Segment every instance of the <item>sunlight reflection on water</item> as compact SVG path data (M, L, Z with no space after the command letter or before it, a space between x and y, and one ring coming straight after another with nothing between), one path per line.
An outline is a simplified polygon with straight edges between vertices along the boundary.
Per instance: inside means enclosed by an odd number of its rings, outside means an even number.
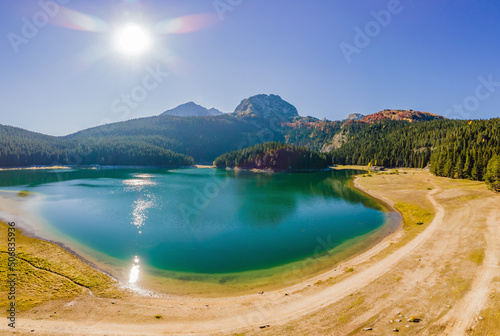
M140 261L137 255L134 258L133 265L130 272L129 279L129 283L131 284L135 284L138 280L140 271L140 267L139 263Z
M156 203L154 200L138 200L134 202L134 203L132 215L133 217L133 223L137 228L141 228L144 224L146 219L148 218L147 214L147 210L155 207ZM152 195L146 195L146 197L153 198L155 197Z
M145 186L152 186L156 184L155 182L150 180L144 179L127 179L129 180L124 180L123 183L129 187L130 191L139 191Z
M157 182L152 180L155 176L150 174L134 174L132 179L123 180L123 184L126 186L125 191L130 192L144 192L144 194L138 197L138 199L133 203L132 220L132 224L136 226L139 230L145 223L146 219L148 218L147 213L147 209L155 208L157 204L157 200L154 193L147 193L144 191L145 187L153 187L157 185ZM137 232L141 234L142 230Z

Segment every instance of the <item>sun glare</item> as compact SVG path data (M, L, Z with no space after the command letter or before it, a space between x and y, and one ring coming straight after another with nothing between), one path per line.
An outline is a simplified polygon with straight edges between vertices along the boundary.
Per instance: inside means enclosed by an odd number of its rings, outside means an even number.
M116 45L118 50L123 53L129 55L133 56L142 54L146 52L150 49L151 45L151 37L148 31L142 27L136 24L128 24L119 30L115 38Z

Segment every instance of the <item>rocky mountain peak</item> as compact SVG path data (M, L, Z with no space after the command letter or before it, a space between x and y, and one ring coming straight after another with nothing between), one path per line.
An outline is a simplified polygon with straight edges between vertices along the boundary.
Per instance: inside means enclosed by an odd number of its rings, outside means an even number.
M357 120L361 119L365 117L365 115L358 113L352 113L348 115L345 120Z
M277 118L287 120L291 120L294 118L299 116L297 109L292 105L284 100L279 95L273 95L259 94L243 100L237 107L234 112L234 113L238 115L255 117L267 119Z
M172 109L165 111L160 115L168 115L185 117L190 116L211 116L224 114L222 112L214 108L208 109L191 101L187 103L180 105Z

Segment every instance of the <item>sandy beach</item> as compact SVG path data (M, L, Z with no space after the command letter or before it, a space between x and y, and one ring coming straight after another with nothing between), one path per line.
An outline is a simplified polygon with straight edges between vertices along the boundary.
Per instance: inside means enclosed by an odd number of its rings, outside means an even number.
M355 186L401 212L405 222L399 229L365 252L331 267L328 271L292 286L262 293L227 297L198 297L166 295L149 296L131 291L110 280L105 286L100 281L102 292L93 293L91 284L82 286L70 276L60 272L56 274L48 267L31 266L35 271L76 283L74 291L64 297L56 297L19 312L15 334L24 335L249 335L391 335L395 329L407 335L494 335L500 328L500 240L500 196L490 192L482 182L455 180L436 177L425 171L405 169L395 173L374 173L356 178ZM20 219L24 215L11 209L17 209L16 200L2 197L0 210L4 219L10 215ZM69 258L59 246L48 243L44 245L44 258ZM8 330L7 324L2 323L0 330ZM26 245L38 243L26 239ZM79 261L71 258L71 263L77 265ZM20 246L28 254L31 249Z

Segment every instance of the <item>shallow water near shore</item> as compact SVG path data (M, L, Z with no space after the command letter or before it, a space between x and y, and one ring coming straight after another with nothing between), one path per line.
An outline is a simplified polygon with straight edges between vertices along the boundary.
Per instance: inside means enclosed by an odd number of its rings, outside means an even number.
M32 214L43 217L42 223L55 239L83 254L111 265L118 277L125 281L136 282L145 275L182 281L212 281L221 284L269 277L270 273L295 272L300 269L301 277L306 270L305 262L316 271L335 260L340 262L351 246L364 247L374 239L374 233L380 233L389 216L378 203L352 188L348 182L357 171L348 170L304 173L283 173L275 174L227 171L203 168L174 170L146 169L88 169L29 171L23 170L0 172L1 189L15 191L26 190L37 194L27 198L24 209Z

